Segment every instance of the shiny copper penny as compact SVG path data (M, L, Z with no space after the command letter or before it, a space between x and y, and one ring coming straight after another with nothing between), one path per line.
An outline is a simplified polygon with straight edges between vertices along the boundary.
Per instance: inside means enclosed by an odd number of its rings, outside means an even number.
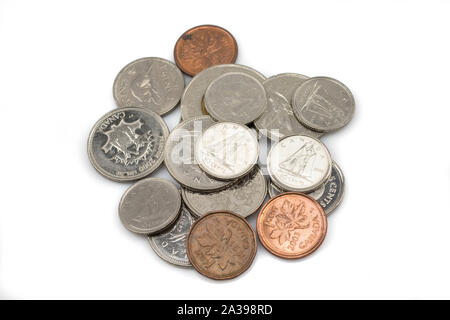
M257 232L260 240L264 247L273 254L282 258L291 259L301 258L312 253L320 246L324 239L327 231L327 220L326 215L319 203L311 197L304 194L292 192L283 193L268 201L261 210L258 216L257 223Z
M228 31L220 27L212 25L201 25L188 30L180 37L176 43L174 50L174 56L177 66L185 73L191 76L198 74L202 70L215 65L234 63L237 57L237 44L235 39Z
M238 276L249 268L255 256L257 245L255 232L246 220L240 216L234 213L225 211L219 211L206 214L194 223L190 230L187 241L187 254L190 261L194 268L200 273L212 279L221 280L230 279Z

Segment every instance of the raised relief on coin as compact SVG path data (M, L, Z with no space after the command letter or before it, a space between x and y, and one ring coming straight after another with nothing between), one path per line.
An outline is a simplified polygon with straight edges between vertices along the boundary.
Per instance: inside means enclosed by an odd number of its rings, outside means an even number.
M171 62L165 59L153 58L143 58L132 62L123 68L116 77L113 88L114 98L119 107L143 107L148 108L160 115L166 114L176 106L180 99L184 89L184 79L179 69Z
M94 126L90 134L88 141L88 154L91 162L98 171L106 177L116 181L123 181L136 180L149 174L159 167L163 159L163 153L164 147L168 134L168 129L161 117L151 111L146 110L142 108L121 108L108 113L101 118Z
M237 44L233 36L226 30L220 27L211 25L201 25L193 28L185 32L178 40L175 46L174 53L175 62L183 72L191 76L194 76L203 70L214 65L235 63L237 55Z
M325 145L318 140L308 136L300 135L288 136L272 147L269 153L267 163L268 170L272 180L277 186L285 190L290 190L302 192L311 192L319 188L329 177L331 173L331 157Z
M354 113L355 103L353 96L349 89L343 84L337 80L325 77L311 78L304 82L295 92L293 98L293 105L294 113L300 122L312 129L319 131L332 131L340 128L346 125L351 119Z
M259 81L251 76L244 73L233 72L222 75L210 84L206 91L204 99L206 110L213 118L222 121L228 121L243 124L248 124L256 119L266 110L267 104L267 97L265 89Z
M323 210L316 200L306 195L298 193L285 193L269 200L262 209L257 220L257 230L261 243L272 253L282 258L293 259L304 257L317 249L323 241L325 237L327 229L327 221L326 216Z
M182 207L181 213L177 221L171 229L158 235L148 237L150 245L161 258L173 264L183 266L189 266L191 265L187 256L186 249L186 244L187 236L191 226L195 221L186 207Z
M197 271L206 276L213 279L220 280L230 279L236 277L241 274L250 267L256 253L257 246L255 233L252 228L245 219L231 212L221 212L219 211L205 215L194 223L188 236L187 249L188 256L191 263Z
M199 139L195 148L195 159L203 170L210 175L219 179L228 180L239 178L250 172L257 162L259 155L259 144L257 139L248 127L236 123L226 122L220 122L208 128Z
M267 192L266 180L260 168L255 168L252 172L229 187L219 191L207 193L196 192L184 189L182 191L182 196L185 203L191 210L194 215L199 216L203 216L209 212L222 210L234 212L244 217L246 217L257 211L265 199Z

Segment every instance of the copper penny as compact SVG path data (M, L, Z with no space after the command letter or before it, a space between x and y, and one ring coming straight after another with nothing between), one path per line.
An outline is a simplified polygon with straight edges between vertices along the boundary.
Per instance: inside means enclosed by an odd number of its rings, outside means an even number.
M324 239L327 231L327 220L326 215L319 203L311 197L304 194L292 192L283 193L268 201L261 210L257 219L257 232L260 240L264 247L273 254L282 258L291 259L301 258L312 253L320 246Z
M220 27L212 25L201 25L188 30L177 40L174 50L174 56L177 66L185 73L191 76L194 76L203 70L214 65L234 63L237 57L237 43L233 36L226 30Z
M194 268L203 275L216 280L223 280L237 277L249 268L255 256L257 245L255 232L246 220L240 216L234 213L225 211L218 211L206 214L194 223L190 230L187 241L187 254L190 261Z

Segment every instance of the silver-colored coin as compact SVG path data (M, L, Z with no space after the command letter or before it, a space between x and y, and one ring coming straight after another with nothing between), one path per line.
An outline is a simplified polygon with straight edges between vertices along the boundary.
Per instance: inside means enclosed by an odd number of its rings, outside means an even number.
M188 84L181 98L181 109L182 119L186 120L192 117L204 115L202 108L202 100L208 87L211 83L213 81L220 76L226 73L233 72L242 72L250 75L262 82L266 79L264 76L257 71L249 67L235 64L224 64L222 65L217 65L206 69L197 74Z
M246 126L230 122L219 122L206 129L198 140L195 149L195 158L201 169L210 175L218 179L231 180L242 177L246 174L250 172L258 160L259 154L259 144L257 139L250 129Z
M233 185L223 190L210 193L206 193L194 192L186 189L182 189L182 196L185 203L191 210L193 214L199 217L204 215L209 212L224 210L234 212L244 217L246 217L257 211L264 201L267 193L267 183L264 175L259 167L255 167L251 173L240 179Z
M353 115L355 107L354 97L348 88L343 84L337 80L326 77L315 77L307 80L296 90L292 99L292 104L294 113L298 120L306 126L314 130L321 132L327 132L339 129L347 124L351 119Z
M151 57L136 60L125 66L119 73L114 81L113 90L113 95L117 105L120 107L146 107L160 115L164 115L173 109L178 103L183 93L184 85L184 79L182 73L175 64L165 59Z
M141 108L120 108L107 113L95 124L89 136L88 143L88 152L89 158L96 170L109 179L116 181L128 181L140 179L148 175L159 167L163 160L163 154L165 143L169 133L167 126L161 117L155 113L147 109Z
M210 116L202 116L191 118L181 123L173 129L168 138L165 148L165 158L164 162L169 172L174 179L184 186L195 190L206 191L221 189L233 182L229 181L223 181L215 179L207 175L199 166L195 160L194 151L194 147L198 139L206 129L216 123Z
M266 109L267 105L267 97L266 92L262 84L255 78L244 73L236 72L224 74L213 81L208 87L204 97L205 107L208 113L215 119L219 121L226 121L244 124L250 123L257 119Z
M331 173L332 163L331 157L325 145L317 139L303 135L297 135L284 138L271 148L267 160L267 166L269 174L273 182L279 187L284 190L289 190L307 193L318 189L329 177Z
M191 226L195 221L188 209L184 206L182 206L182 210L178 219L171 229L156 236L149 236L148 238L150 245L157 254L164 260L170 263L181 266L191 266L186 253L186 238Z
M119 216L124 226L130 231L141 234L154 235L164 230L172 225L176 220L180 212L182 202L180 192L174 184L166 180L159 178L148 178L137 182L127 189L121 199L119 206Z
M308 77L302 75L291 73L285 73L268 78L262 83L267 92L268 104L265 111L254 123L259 132L274 141L277 141L289 135L307 135L318 138L324 134L312 130L302 125L294 115L290 102L293 93Z

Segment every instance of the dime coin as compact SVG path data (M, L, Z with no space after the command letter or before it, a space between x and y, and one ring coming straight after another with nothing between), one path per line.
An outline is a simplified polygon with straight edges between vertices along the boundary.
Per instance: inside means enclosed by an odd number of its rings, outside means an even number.
M177 41L174 50L174 54L175 62L182 71L190 76L194 76L206 68L216 65L234 63L237 57L237 44L233 36L226 30L220 27L211 25L201 25L193 28L185 32Z
M187 252L190 262L197 271L203 275L216 280L223 280L237 277L249 268L255 256L257 247L255 232L246 220L240 216L231 212L219 211L205 215L194 223L189 233L187 243Z
M307 80L295 91L292 102L294 113L300 122L312 129L317 131L326 132L336 130L346 125L351 119L354 113L355 103L353 95L347 87L337 80L325 77L315 77Z
M255 167L254 171L239 180L231 186L220 191L207 193L196 192L185 189L182 189L182 197L185 203L196 217L202 216L209 212L222 210L234 212L244 217L251 215L258 210L264 201L267 193L267 184L263 173L259 167Z
M186 87L181 99L181 107L182 119L186 120L192 117L204 115L202 108L202 100L210 83L223 74L231 72L240 72L248 74L252 76L261 82L265 80L265 77L254 69L245 66L232 64L226 64L224 65L218 65L205 69L193 78Z
M207 112L215 119L221 121L228 121L243 124L247 124L258 118L265 110L267 106L267 97L266 92L263 86L258 80L251 76L244 73L233 72L225 74L219 77L210 84L206 91L204 101Z
M194 220L187 208L183 206L179 217L177 221L170 230L155 236L148 236L149 242L154 251L164 260L173 264L181 266L191 266L186 251L186 243L187 235Z
M164 146L169 132L165 123L161 117L155 113L147 109L141 108L119 108L108 113L101 118L94 126L89 136L88 143L88 152L89 158L96 170L109 179L117 181L127 181L140 179L148 175L159 167L163 160L163 156Z
M220 189L230 184L232 181L223 181L215 179L207 175L199 166L195 161L194 152L194 146L197 140L205 129L216 123L210 116L201 116L192 118L181 123L171 132L167 140L165 148L165 158L164 162L171 176L181 184L186 187L196 190L210 191Z
M327 220L326 215L319 203L311 197L300 193L284 193L268 201L261 210L257 219L257 231L260 241L267 250L273 254L282 258L291 259L295 259L303 257L312 253L320 246L325 237L327 229Z
M152 235L160 232L174 223L179 215L182 203L180 193L173 183L160 178L148 178L137 182L127 189L121 199L119 206L119 216L124 226L129 230L136 233Z
M178 104L184 89L184 79L182 74L178 68L171 62L167 60L159 58L152 57L139 59L128 64L121 70L114 81L113 90L114 99L119 107L146 107L160 115L164 115L170 111Z
M271 148L267 160L267 166L269 174L273 182L280 188L286 190L292 190L306 193L311 192L319 188L329 177L331 173L332 161L329 152L323 143L316 139L308 136L300 135L286 137Z
M208 174L219 179L230 180L241 177L250 172L258 160L259 154L259 144L257 139L250 129L246 126L230 122L221 122L213 125L204 131L201 137L199 138L195 147L195 158L200 167Z

